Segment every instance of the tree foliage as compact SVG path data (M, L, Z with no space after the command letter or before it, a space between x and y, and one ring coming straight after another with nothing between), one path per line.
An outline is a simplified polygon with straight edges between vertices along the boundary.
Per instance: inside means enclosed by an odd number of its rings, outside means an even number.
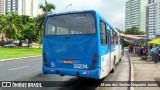
M123 31L118 28L114 28L120 33L125 33Z
M22 45L22 41L28 41L28 46L29 48L29 44L33 42L39 42L41 45L42 41L42 37L43 23L46 15L52 13L52 10L56 8L53 4L49 3L45 0L45 5L40 5L39 8L41 8L43 10L44 14L40 15L35 18L32 18L26 15L18 15L14 13L11 13L13 12L6 14L8 15L0 15L0 32L2 35L2 42L4 38L4 37L10 39L18 40L19 42L20 47Z
M52 13L52 9L53 10L56 8L54 4L49 3L45 0L45 5L40 5L39 7L43 10L44 14L40 15L36 18L36 33L38 40L39 44L43 43L42 42L42 38L43 24L44 20L47 14L51 14Z
M45 15L50 14L48 13L52 13L52 9L55 9L56 8L55 5L54 5L50 3L49 3L45 0L45 5L42 5L42 4L39 6L43 11Z
M22 41L27 40L30 42L36 41L35 33L34 28L35 30L35 21L31 18L29 16L23 15L21 16L14 13L11 13L5 16L3 15L1 15L0 20L1 20L0 23L0 31L5 38L11 39L18 40L20 41L19 45L21 45Z
M126 29L125 34L138 35L143 35L146 34L142 31L139 31L141 30L137 27L133 27L129 29Z

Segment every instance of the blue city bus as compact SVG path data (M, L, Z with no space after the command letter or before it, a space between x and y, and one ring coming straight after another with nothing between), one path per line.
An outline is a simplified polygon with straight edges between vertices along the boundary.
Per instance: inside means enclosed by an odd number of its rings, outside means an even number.
M68 12L66 13L54 14L46 16L44 23L43 42L43 62L42 69L44 74L58 74L62 76L66 75L73 76L83 77L86 78L101 79L107 76L109 72L114 72L116 63L121 59L121 52L122 52L119 33L109 24L105 18L100 15L97 11L93 10L85 10L87 11Z

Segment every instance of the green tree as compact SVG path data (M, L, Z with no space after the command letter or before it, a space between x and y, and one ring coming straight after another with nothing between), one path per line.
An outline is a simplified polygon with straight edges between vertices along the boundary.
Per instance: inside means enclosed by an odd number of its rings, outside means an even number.
M40 7L43 11L44 13L44 15L46 15L50 13L52 13L52 9L55 9L56 8L55 5L54 5L50 3L49 3L45 0L45 6L41 4Z
M33 23L32 17L31 19L29 16L25 15L20 15L19 17L20 21L19 26L19 34L14 37L14 39L20 40L19 41L19 46L22 46L22 41L27 39L25 37L24 35L24 32L26 28L27 26L28 28L28 24L29 26L32 22Z
M3 26L4 28L6 21L7 23L6 17L4 15L0 15L0 32L2 36L2 48L4 45L4 33L5 35L4 31Z
M19 43L20 47L22 45L22 41L23 41L27 40L28 42L28 49L30 45L30 43L35 42L37 41L35 29L35 25L36 23L34 19L33 18L29 18L31 17L26 15L22 15L18 17L22 19L20 19L21 24L19 28L19 34L15 36L15 40L16 39L20 41Z
M9 15L4 17L3 22L4 20L2 27L1 26L1 31L3 34L3 36L4 34L6 38L12 39L14 35L18 35L19 34L18 31L20 30L18 30L21 24L20 25L20 21L18 15L14 13L10 13Z
M141 30L137 27L133 27L129 29L126 29L125 34L138 35L143 35L146 34L142 31L139 31Z
M47 14L51 14L52 13L52 9L53 10L56 8L54 4L49 3L45 0L45 5L41 5L39 6L41 10L42 9L44 14L40 15L36 18L36 33L38 40L39 44L43 43L42 42L42 37L43 23L45 18ZM40 47L40 46L39 45L39 47Z
M118 28L114 28L120 33L125 33L123 31Z
M32 42L36 42L37 40L35 33L34 29L35 31L35 23L33 21L32 23L28 23L28 24L24 26L24 31L23 29L22 34L25 40L26 38L28 42L28 49L29 47Z

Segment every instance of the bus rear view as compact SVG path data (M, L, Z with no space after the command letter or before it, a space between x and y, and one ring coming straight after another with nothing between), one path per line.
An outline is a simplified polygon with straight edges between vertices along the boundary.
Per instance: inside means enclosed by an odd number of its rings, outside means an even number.
M99 63L100 58L98 52L98 38L96 26L99 23L96 23L96 15L94 11L85 11L87 12L69 13L61 14L49 15L46 17L44 25L43 46L43 64L42 68L44 74L53 74L66 75L82 77L99 79L100 78L99 73L100 75L100 66L99 68L100 61Z

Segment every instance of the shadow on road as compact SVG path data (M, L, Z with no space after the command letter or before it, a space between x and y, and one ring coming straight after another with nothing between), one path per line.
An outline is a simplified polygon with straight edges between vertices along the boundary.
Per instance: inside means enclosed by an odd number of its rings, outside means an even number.
M34 74L34 76L32 76L24 78L17 80L18 81L46 81L46 84L44 85L50 86L46 89L49 90L94 90L105 80L103 79L99 80L84 78L80 78L73 76L67 76L61 77L60 75L46 74L38 73L40 74L36 73L38 74ZM39 90L35 88L34 90ZM50 87L53 86L55 87ZM40 90L43 88L39 89Z
M66 90L95 90L99 85L100 87L100 85L103 81L105 79L99 80L85 78L78 78L68 83L66 82L63 83L61 88L57 89L60 90L64 89L63 90L65 89Z

